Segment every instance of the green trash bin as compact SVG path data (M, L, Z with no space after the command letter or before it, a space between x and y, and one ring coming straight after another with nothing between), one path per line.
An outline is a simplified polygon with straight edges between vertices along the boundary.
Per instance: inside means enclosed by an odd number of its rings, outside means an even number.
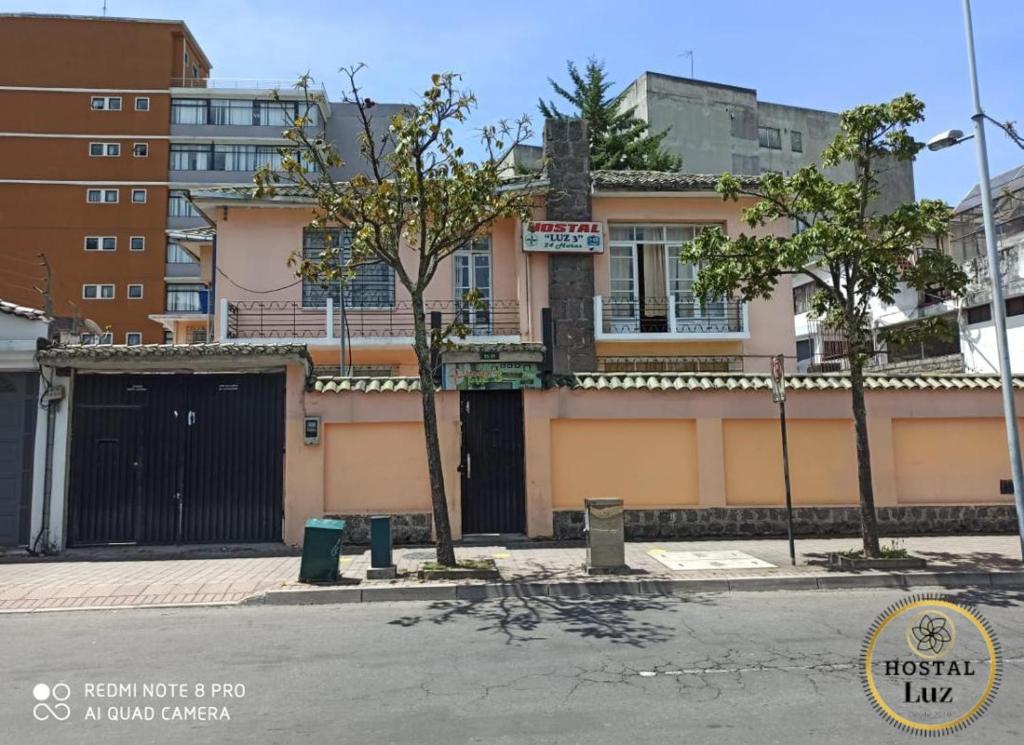
M339 562L342 546L342 533L346 524L344 520L320 518L308 520L305 525L304 540L299 579L300 582L315 583L326 583L337 582L339 578Z

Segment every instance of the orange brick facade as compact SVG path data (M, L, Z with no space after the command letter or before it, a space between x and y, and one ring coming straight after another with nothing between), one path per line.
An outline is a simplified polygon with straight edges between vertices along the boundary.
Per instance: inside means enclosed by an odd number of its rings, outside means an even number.
M44 255L52 270L50 291L55 316L92 320L112 333L114 342L124 343L128 332L140 332L144 343L162 342L164 329L148 317L164 308L164 270L168 201L168 138L170 130L170 88L175 78L209 75L209 63L182 22L13 15L0 17L0 65L5 72L0 92L0 164L0 298L33 307L44 307L45 274L39 255ZM113 299L83 298L85 284L114 284ZM116 249L108 251L86 251L86 237L116 237ZM88 203L88 189L118 190L117 203ZM91 101L96 96L120 98L120 110L95 110ZM142 298L128 299L128 284L142 284ZM93 143L107 152L111 145L118 155L91 155ZM145 189L145 202L133 202L133 190ZM143 250L132 250L132 237L143 238Z

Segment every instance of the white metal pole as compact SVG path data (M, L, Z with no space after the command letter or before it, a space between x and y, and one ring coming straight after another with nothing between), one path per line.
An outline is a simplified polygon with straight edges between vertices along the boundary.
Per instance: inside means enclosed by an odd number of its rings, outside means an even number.
M973 98L974 113L972 117L976 141L979 173L979 189L981 198L992 296L992 317L994 322L999 360L1004 414L1005 419L1021 550L1024 558L1024 470L1022 466L1019 435L1015 407L1012 370L1010 364L1004 298L993 212L984 123L984 113L981 104L976 64L970 0L963 0L963 7L968 58Z

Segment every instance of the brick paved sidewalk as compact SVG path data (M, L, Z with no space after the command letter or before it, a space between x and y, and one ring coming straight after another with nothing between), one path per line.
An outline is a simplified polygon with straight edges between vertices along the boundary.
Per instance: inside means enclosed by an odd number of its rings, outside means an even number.
M233 604L269 591L307 588L297 582L300 557L292 555L216 558L176 558L173 550L164 550L165 559L113 561L68 560L0 564L0 613L52 610ZM803 577L837 573L825 564L826 553L858 547L857 538L797 540L798 565L790 566L786 540L731 540L627 543L626 562L645 579L736 579L752 577ZM584 547L525 542L512 544L459 546L459 559L493 557L504 582L572 581L584 579ZM1024 568L1018 558L1019 545L1016 536L906 537L901 544L913 554L929 560L928 572L982 572L1019 571ZM351 580L362 580L362 587L396 587L423 586L414 576L420 564L435 557L432 547L395 548L394 557L400 573L399 580L365 581L369 551L341 557L341 575ZM704 552L740 551L774 566L764 568L673 570L655 558L661 552ZM107 549L103 558L117 555L113 549Z
M185 559L119 561L68 561L0 564L0 612L186 605L209 605L237 603L249 596L280 587L296 578L300 559L294 555L251 558Z

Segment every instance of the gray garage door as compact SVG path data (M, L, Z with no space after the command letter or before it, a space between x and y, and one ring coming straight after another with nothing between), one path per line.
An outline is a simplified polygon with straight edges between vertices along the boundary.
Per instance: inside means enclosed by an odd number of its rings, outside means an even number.
M0 548L28 544L31 501L33 449L37 405L38 375L34 373L18 373L0 372Z

